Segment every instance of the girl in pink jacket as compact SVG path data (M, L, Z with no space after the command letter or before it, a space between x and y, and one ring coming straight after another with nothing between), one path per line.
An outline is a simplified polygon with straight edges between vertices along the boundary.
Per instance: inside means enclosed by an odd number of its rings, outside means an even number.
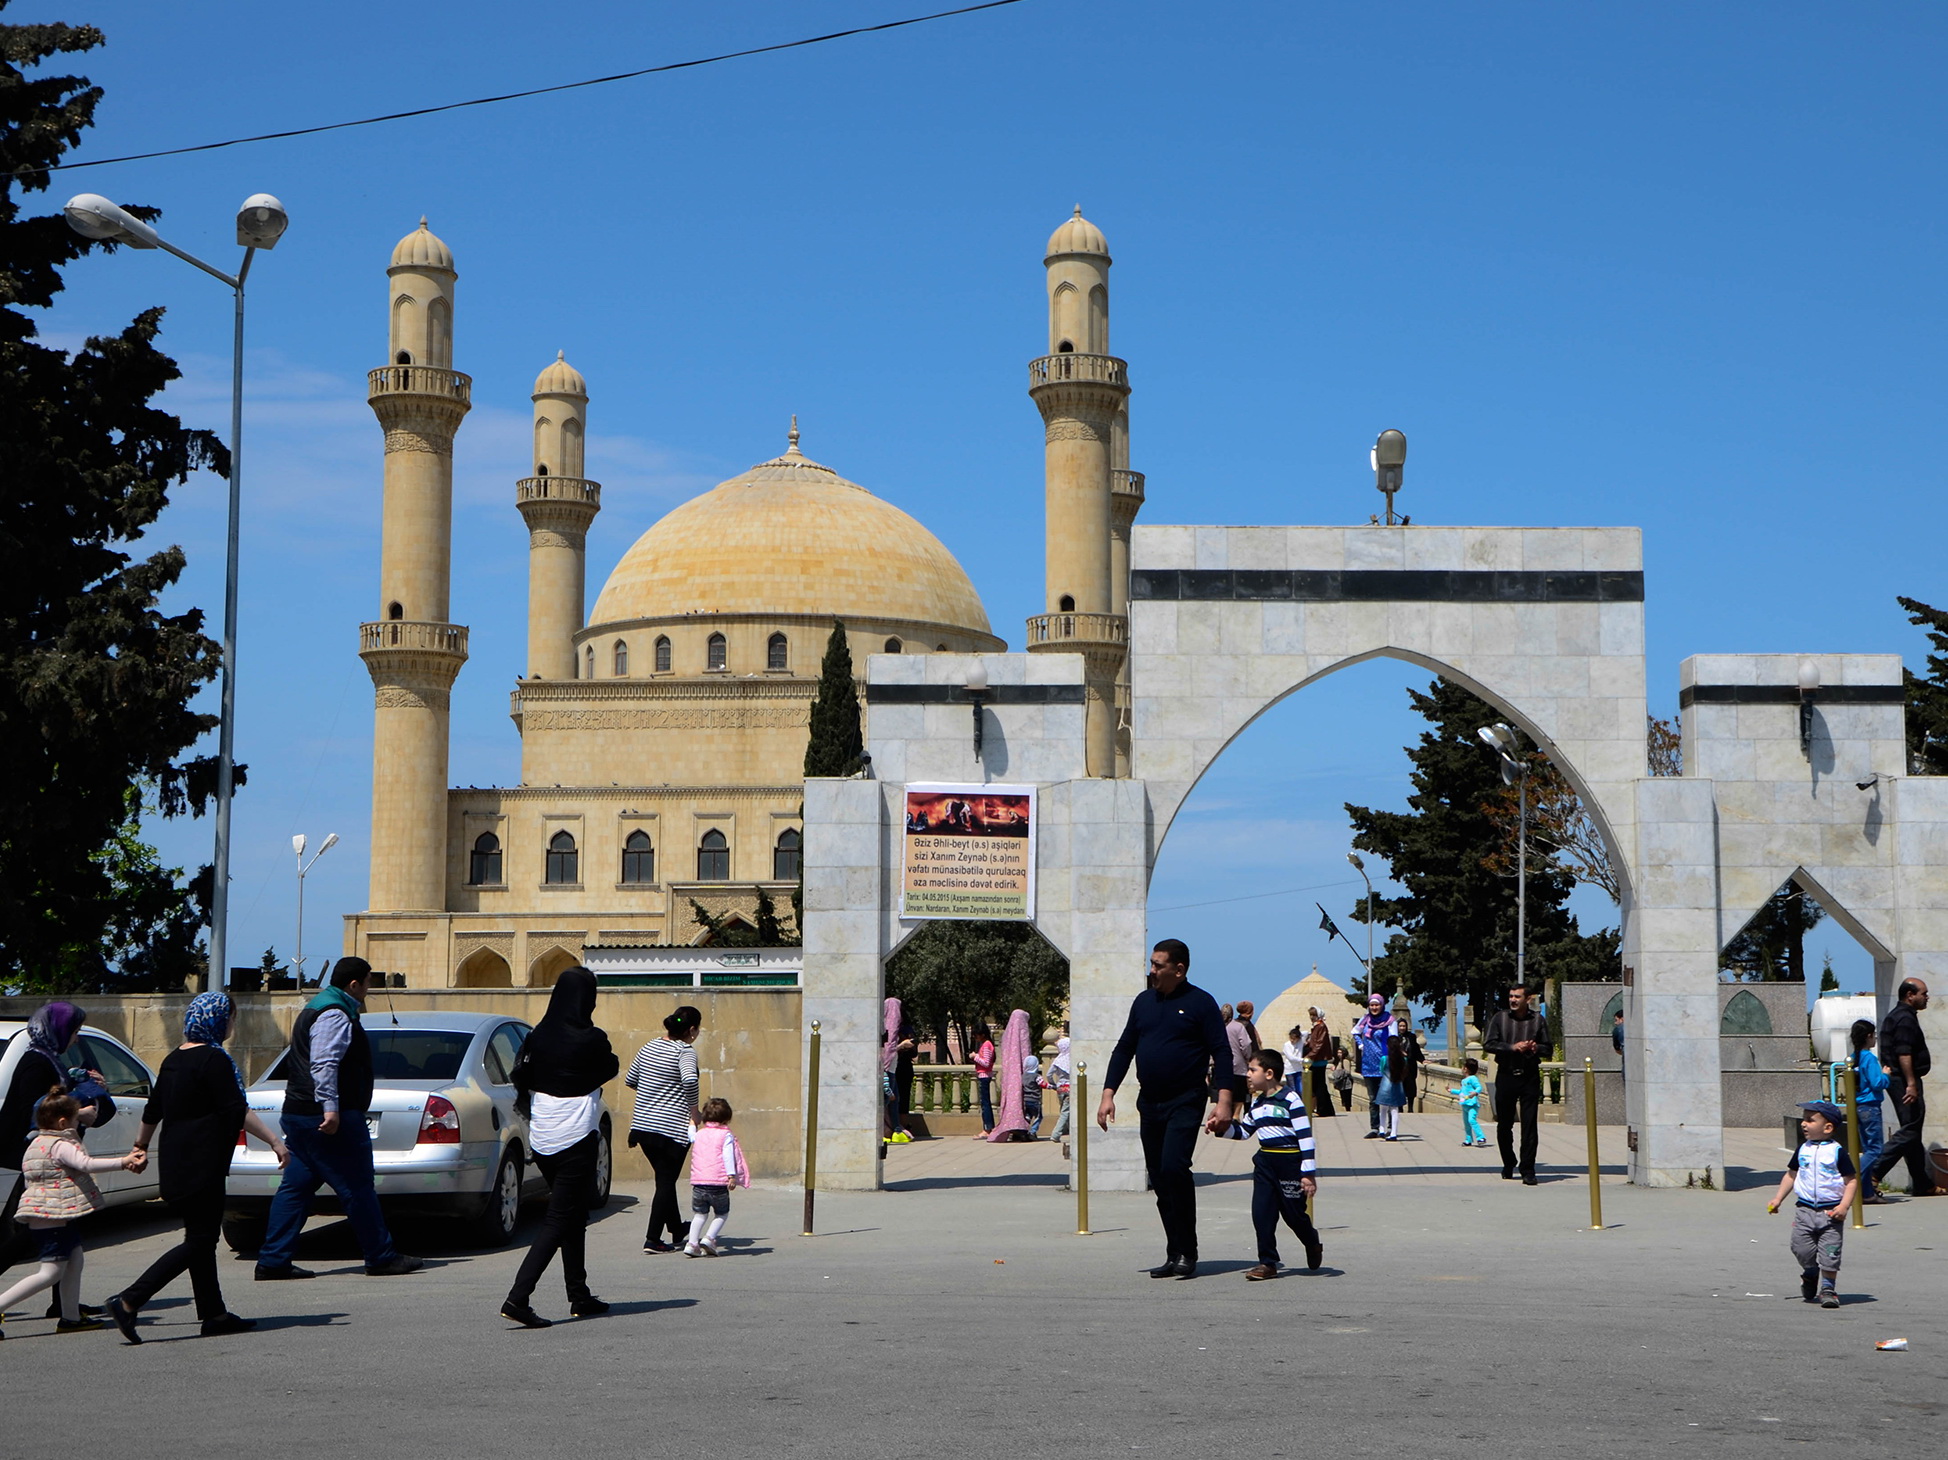
M687 1257L714 1257L720 1254L718 1238L728 1216L731 1186L750 1186L748 1168L729 1126L734 1114L731 1105L720 1097L706 1101L700 1111L702 1122L690 1147L692 1190L692 1221L684 1250Z
M0 1319L6 1308L48 1288L56 1288L60 1311L57 1332L74 1332L103 1328L100 1320L82 1315L78 1304L84 1253L73 1221L101 1207L103 1201L90 1173L120 1169L139 1172L146 1163L133 1153L123 1157L90 1157L81 1143L78 1100L55 1086L36 1106L37 1134L27 1147L22 1160L23 1189L16 1216L39 1241L39 1270L0 1294Z

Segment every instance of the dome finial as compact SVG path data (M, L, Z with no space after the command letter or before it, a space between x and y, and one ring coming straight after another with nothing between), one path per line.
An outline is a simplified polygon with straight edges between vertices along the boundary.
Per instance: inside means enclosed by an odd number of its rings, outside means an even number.
M557 357L558 361L565 361L565 350L558 350L558 354Z
M791 417L791 423L788 435L788 452L797 453L799 448L800 434L798 427L796 414L794 412Z
M429 230L428 216L423 213L418 223L421 230Z

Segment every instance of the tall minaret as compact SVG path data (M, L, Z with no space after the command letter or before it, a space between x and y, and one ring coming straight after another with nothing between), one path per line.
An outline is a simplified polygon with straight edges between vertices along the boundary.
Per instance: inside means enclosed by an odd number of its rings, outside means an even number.
M375 684L374 789L369 903L372 911L440 910L445 899L449 692L467 653L467 628L449 623L453 437L470 406L470 378L451 369L455 272L451 252L421 219L420 228L400 241L392 255L389 273L390 363L369 373L369 401L386 435L379 620L361 625L361 653Z
M1087 681L1086 764L1090 776L1116 775L1116 683L1127 649L1126 559L1120 588L1113 567L1113 480L1116 436L1129 392L1126 363L1109 354L1107 278L1111 261L1102 232L1083 218L1080 209L1050 237L1045 259L1050 313L1049 355L1032 362L1030 392L1045 421L1046 613L1028 620L1027 647L1031 652L1082 653Z
M558 354L557 361L545 368L535 382L533 475L517 483L517 506L530 532L530 577L528 627L528 678L569 679L576 677L574 635L584 625L586 533L600 507L600 485L583 477L587 398L585 379Z
M1110 578L1112 613L1127 621L1131 536L1133 524L1144 502L1145 475L1129 468L1129 416L1127 395L1111 429L1111 509ZM1116 723L1115 738L1116 776L1127 777L1131 770L1131 721L1130 666L1127 652L1119 662L1116 678Z

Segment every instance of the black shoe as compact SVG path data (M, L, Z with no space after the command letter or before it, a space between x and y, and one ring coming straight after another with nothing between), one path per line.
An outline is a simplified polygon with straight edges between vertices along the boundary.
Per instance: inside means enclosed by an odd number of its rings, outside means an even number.
M107 1326L98 1318L83 1316L71 1322L65 1319L58 1320L56 1327L57 1333L73 1333L97 1331ZM1833 1305L1837 1306L1837 1298Z
M1374 1129L1366 1133L1363 1138L1368 1139L1377 1139L1381 1138L1381 1131Z
M1534 1186L1538 1184L1538 1178L1532 1173L1527 1173L1522 1175L1521 1180L1523 1184L1530 1186Z
M315 1272L288 1264L277 1267L257 1266L254 1270L254 1278L258 1281L280 1281L310 1279L318 1276Z
M650 1239L645 1242L643 1249L646 1253L664 1254L676 1250L673 1245L658 1239Z
M82 1303L77 1306L81 1317L103 1317L106 1313L104 1307ZM62 1316L58 1298L51 1302L44 1316L50 1320L58 1320Z
M1501 1179L1506 1180L1515 1180L1515 1171L1511 1168L1504 1168L1501 1173Z
M111 1318L129 1344L140 1344L142 1340L137 1331L136 1316L135 1311L129 1308L119 1294L108 1299L106 1306L107 1315Z
M1149 1270L1149 1276L1154 1279L1165 1279L1175 1277L1177 1273L1178 1258L1167 1258L1165 1264Z
M611 1305L590 1293L571 1302L571 1314L576 1317L600 1316L611 1311Z
M531 1329L545 1329L552 1326L551 1321L542 1317L528 1305L514 1302L510 1299L504 1302L499 1315L510 1321Z
M1197 1271L1197 1261L1193 1258L1180 1258L1175 1265L1175 1274L1178 1280L1190 1280L1195 1278Z
M201 1335L205 1337L217 1337L247 1332L257 1328L257 1320L227 1312L219 1318L204 1321L201 1325Z
M424 1267L424 1260L414 1256L398 1254L380 1264L366 1267L366 1275L382 1277L405 1275L418 1271Z
M1817 1270L1802 1273L1801 1285L1802 1301L1809 1303L1816 1302L1818 1297L1818 1277Z
M1305 1253L1309 1270L1316 1271L1321 1267L1323 1260L1323 1245L1318 1240L1305 1244Z

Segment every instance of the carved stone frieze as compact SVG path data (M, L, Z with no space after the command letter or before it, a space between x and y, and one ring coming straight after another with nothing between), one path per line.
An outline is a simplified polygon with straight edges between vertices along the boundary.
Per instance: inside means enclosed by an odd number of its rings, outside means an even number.
M739 730L803 728L809 724L809 704L780 706L725 706L623 707L596 709L543 709L530 706L524 710L524 731L689 730Z

